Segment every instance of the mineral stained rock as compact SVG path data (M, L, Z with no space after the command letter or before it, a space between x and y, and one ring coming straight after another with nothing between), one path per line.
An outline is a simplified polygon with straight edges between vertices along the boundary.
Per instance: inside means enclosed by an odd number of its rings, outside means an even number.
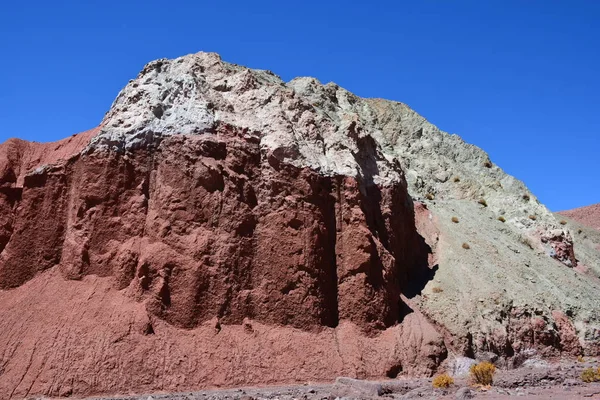
M402 103L360 98L334 84L323 85L311 78L299 78L286 83L269 71L253 70L223 62L217 54L200 53L175 59L153 61L123 89L98 128L55 143L40 144L11 139L0 146L0 333L0 398L18 398L30 395L63 396L132 392L177 391L210 387L331 380L338 375L363 378L428 375L455 358L492 354L505 366L515 365L531 355L597 353L600 347L599 251L585 250L585 269L578 258L578 235L563 225L521 183L494 165L483 151L437 129Z

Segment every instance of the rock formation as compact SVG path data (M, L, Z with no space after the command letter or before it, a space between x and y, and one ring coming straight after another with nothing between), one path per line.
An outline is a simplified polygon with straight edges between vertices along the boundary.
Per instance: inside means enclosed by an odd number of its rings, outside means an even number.
M340 374L362 378L429 374L457 357L494 357L503 366L515 365L533 354L596 354L600 348L599 294L600 251L585 250L585 268L581 268L577 235L549 212L521 182L503 172L483 151L434 127L404 104L376 99L362 99L334 84L323 85L311 78L299 78L286 83L270 72L253 70L223 62L216 54L200 53L175 59L153 61L122 90L98 128L50 145L11 140L0 146L0 331L0 398L38 394L58 396L179 390L207 387L329 380Z

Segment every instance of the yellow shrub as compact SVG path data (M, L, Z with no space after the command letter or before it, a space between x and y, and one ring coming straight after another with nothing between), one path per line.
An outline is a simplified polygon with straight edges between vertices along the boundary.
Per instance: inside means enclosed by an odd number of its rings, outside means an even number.
M458 223L459 221L460 220L456 217L454 215L451 219L452 222L454 223Z
M493 382L493 376L497 368L490 362L485 361L478 364L471 365L470 372L471 376L476 384L485 385L491 385Z
M506 221L505 217L501 216L500 216L496 219L498 219L498 221L502 222L506 222Z
M454 381L452 377L451 377L447 374L440 374L442 375L438 375L434 378L432 383L434 388L447 388L454 384Z
M596 382L600 381L600 367L596 370L593 368L587 368L582 372L581 376L581 380L588 383L592 382Z

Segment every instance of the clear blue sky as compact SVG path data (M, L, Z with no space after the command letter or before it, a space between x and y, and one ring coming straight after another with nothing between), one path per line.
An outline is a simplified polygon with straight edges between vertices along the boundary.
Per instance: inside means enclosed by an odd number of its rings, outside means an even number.
M314 1L230 1L80 0L76 1L6 0L0 12L0 142L12 136L39 141L53 141L97 125L121 88L150 60L165 57L171 58L201 50L219 52L226 61L274 71L286 81L296 76L314 76L324 82L333 81L361 96L386 98L405 102L440 128L458 135L489 152L493 161L525 182L553 211L600 202L600 0L512 0Z

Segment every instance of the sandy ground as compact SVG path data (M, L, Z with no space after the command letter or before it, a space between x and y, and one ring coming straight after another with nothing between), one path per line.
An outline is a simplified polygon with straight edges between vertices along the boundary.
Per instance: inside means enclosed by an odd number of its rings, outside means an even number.
M213 399L217 400L234 399L246 400L257 399L279 399L283 400L294 399L369 399L373 398L390 399L487 399L491 400L517 398L522 399L600 399L600 384L596 383L584 386L574 387L534 388L510 390L499 388L493 388L487 391L472 389L470 393L474 397L463 397L459 392L461 388L456 387L446 391L423 388L422 390L414 390L403 395L399 394L387 394L376 397L366 395L354 394L337 395L331 386L280 387L269 389L242 389L226 391L216 391L180 394L174 395L157 395L125 398L139 400L194 400L199 399L206 400Z
M342 377L331 383L308 383L304 385L251 388L221 389L171 394L167 393L88 398L88 400L242 400L276 399L283 400L301 399L305 400L340 399L482 399L507 399L517 397L521 399L600 399L600 383L583 383L580 378L582 369L592 367L597 368L599 364L598 359L587 359L584 363L571 360L561 360L550 363L545 361L531 361L527 366L512 370L499 370L494 377L494 384L489 388L479 388L470 384L468 377L457 378L454 385L447 390L433 389L430 379L423 378L415 379L410 378L380 381L365 381Z

